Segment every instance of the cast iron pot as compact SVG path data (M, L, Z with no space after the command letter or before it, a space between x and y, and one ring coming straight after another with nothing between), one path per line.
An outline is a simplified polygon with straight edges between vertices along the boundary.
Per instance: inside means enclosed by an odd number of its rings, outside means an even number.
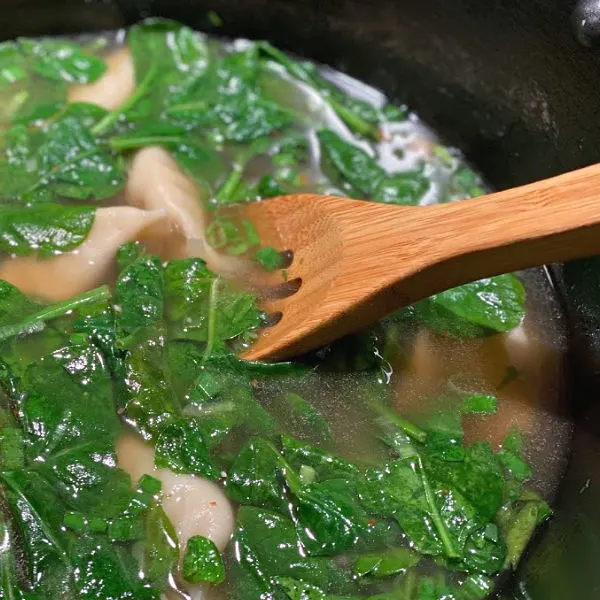
M407 104L450 143L460 147L494 187L501 189L600 161L600 59L594 47L600 39L600 1L594 0L529 0L32 0L2 0L0 39L121 28L149 15L176 18L198 29L224 35L267 39L286 50L326 63L386 91L396 101ZM597 401L600 390L600 259L591 259L550 269L569 324L569 416L574 424L572 451L555 504L556 516L538 535L518 573L499 595L505 600L600 600L600 412ZM216 30L206 14L210 10L218 11L224 25Z

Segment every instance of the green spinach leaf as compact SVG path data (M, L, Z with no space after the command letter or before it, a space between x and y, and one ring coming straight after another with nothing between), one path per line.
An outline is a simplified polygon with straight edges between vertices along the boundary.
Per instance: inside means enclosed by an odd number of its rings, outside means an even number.
M0 251L19 256L25 256L36 252L40 256L51 256L60 252L67 252L77 247L86 239L94 220L95 208L54 204L41 204L36 206L0 205Z
M233 585L241 585L245 583L242 578L244 573L247 581L254 584L256 590L266 594L273 592L272 577L290 577L327 590L331 577L331 565L327 559L307 556L303 553L294 525L290 520L278 514L253 507L242 506L238 512L238 522L232 546L235 550L234 564L242 569L236 571L241 577L232 580ZM243 597L242 593L237 597Z
M179 122L211 129L224 140L239 142L246 142L258 139L286 126L291 122L291 116L267 97L258 84L259 63L256 45L250 45L247 49L235 52L226 56L216 63L192 84L187 91L173 98L167 110L168 116Z
M58 196L83 200L91 199L102 200L116 194L123 185L124 179L121 165L112 155L100 146L78 118L67 115L48 126L44 142L40 145L38 162L39 180L34 189L45 187Z
M408 548L398 548L387 551L376 553L364 554L358 557L354 562L353 571L360 577L385 577L397 574L417 565L421 560L421 556L416 552Z
M15 42L9 41L0 44L0 88L22 80L27 77L27 66L24 58Z
M318 135L324 157L344 180L349 183L355 191L364 196L374 196L385 173L374 157L370 156L366 151L343 139L337 134L330 130L321 130Z
M416 305L416 314L418 321L434 332L460 338L480 337L494 333L504 333L518 326L523 320L525 308L525 291L522 283L514 275L506 274L473 282L432 296Z
M183 560L182 571L184 579L190 583L194 583L207 582L213 584L218 584L223 582L225 578L225 571L223 561L219 552L214 543L210 540L202 536L197 535L191 537L188 541Z
M236 290L231 284L211 273L200 259L182 259L169 262L165 272L165 286L167 315L172 339L184 339L207 343L210 348L207 357L211 354L215 346L256 328L262 324L262 313L257 309L255 297L251 294Z
M261 438L256 437L250 439L238 454L229 471L225 489L230 498L242 504L251 505L287 514L290 501L286 489L284 473L285 475L286 464L277 450L270 442Z
M47 39L48 40L37 41L21 38L18 44L26 57L30 57L33 61L33 69L42 76L51 80L82 84L91 83L99 79L105 72L107 68L106 63L99 57L91 53L75 42Z
M202 426L198 419L191 418L189 419L180 419L172 423L168 423L160 429L155 446L155 463L158 468L169 468L175 472L197 474L216 481L220 476L220 470L211 459L207 445L203 438Z
M282 454L287 463L298 473L304 465L310 467L315 471L318 480L341 479L353 479L359 475L360 471L356 466L349 462L321 449L299 441L286 435L281 435L282 450Z
M416 171L414 172L403 172L385 176L380 179L374 192L374 200L382 203L402 205L417 205L430 188L430 181L424 176L422 172Z

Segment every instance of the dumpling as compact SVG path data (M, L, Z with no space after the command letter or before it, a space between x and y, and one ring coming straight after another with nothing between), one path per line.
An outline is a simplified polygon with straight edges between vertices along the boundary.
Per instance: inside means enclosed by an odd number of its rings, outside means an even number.
M193 475L177 474L168 469L156 469L154 465L154 449L137 436L129 434L122 437L117 444L118 463L136 482L143 474L150 474L162 481L164 498L163 507L177 532L180 544L183 548L189 538L194 535L201 535L212 540L220 550L224 549L232 535L234 518L232 506L220 487L214 482Z
M446 384L451 378L467 376L482 393L488 393L497 396L499 409L496 414L483 418L476 416L467 418L464 423L466 441L487 440L494 445L499 445L515 424L526 434L533 434L541 410L553 409L548 402L556 395L546 393L546 382L553 377L555 355L526 323L504 335L494 335L479 339L461 340L436 335L423 329L416 336L412 354L406 364L394 365L401 374L396 394L398 410L408 418L434 409L436 400L446 392ZM517 379L501 386L510 369L516 369L521 374Z
M108 68L104 75L94 83L83 85L71 85L68 92L68 101L73 102L86 102L98 105L108 110L114 110L124 103L135 90L135 74L133 60L130 52L127 46L108 54L105 58Z
M169 469L156 469L154 465L154 450L137 436L129 434L122 437L117 444L118 465L128 473L134 482L146 473L162 481L163 509L176 530L182 555L189 538L195 535L201 535L213 541L220 551L225 548L231 537L234 525L234 511L230 502L216 483L193 475L177 474ZM185 590L195 599L202 599L202 586L191 586ZM176 597L169 594L169 598Z
M185 246L182 250L182 255L202 258L211 270L227 277L235 277L247 269L244 259L231 257L220 254L206 242L205 231L208 224L203 204L207 199L203 197L203 192L192 179L186 176L168 152L162 148L154 146L142 149L134 156L125 190L125 204L149 210L163 209L186 239Z
M168 152L160 147L155 146L142 149L135 155L130 170L125 192L125 204L148 210L163 209L178 226L187 239L203 239L206 224L200 189L196 184L184 174Z
M0 278L12 283L24 293L51 301L61 301L90 289L104 281L109 273L117 250L123 243L139 239L155 229L164 229L169 225L164 210L147 211L132 207L121 206L115 207L99 208L87 239L75 250L49 258L40 259L34 256L8 259L0 263Z

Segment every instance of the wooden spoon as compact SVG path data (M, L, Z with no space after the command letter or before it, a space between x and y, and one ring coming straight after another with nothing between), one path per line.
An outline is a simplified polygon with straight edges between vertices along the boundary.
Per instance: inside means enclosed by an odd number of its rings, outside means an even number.
M293 251L293 261L288 269L288 283L279 288L282 295L298 290L288 297L267 301L264 309L281 314L280 322L264 331L256 343L242 357L249 360L279 360L306 352L371 323L397 309L449 288L485 277L554 262L564 261L600 253L600 164L546 180L462 202L422 207L404 207L319 195L288 195L245 206L243 213L256 226L264 244Z

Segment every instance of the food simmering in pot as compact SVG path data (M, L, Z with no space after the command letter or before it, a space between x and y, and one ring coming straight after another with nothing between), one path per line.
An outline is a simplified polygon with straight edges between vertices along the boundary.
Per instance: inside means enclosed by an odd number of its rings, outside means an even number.
M241 203L304 190L398 204L452 202L481 194L484 184L457 151L442 145L413 113L389 103L382 94L339 73L291 58L265 42L212 40L174 22L153 19L116 34L78 39L17 40L0 45L1 149L0 174L0 498L2 534L0 597L24 599L229 598L239 600L480 600L489 594L501 574L516 568L535 531L553 514L548 504L555 489L569 432L560 415L562 329L559 313L543 275L538 272L493 277L441 293L311 355L288 363L245 362L236 357L270 322L260 309L261 275L284 282L291 254L262 244L253 225L235 213Z

